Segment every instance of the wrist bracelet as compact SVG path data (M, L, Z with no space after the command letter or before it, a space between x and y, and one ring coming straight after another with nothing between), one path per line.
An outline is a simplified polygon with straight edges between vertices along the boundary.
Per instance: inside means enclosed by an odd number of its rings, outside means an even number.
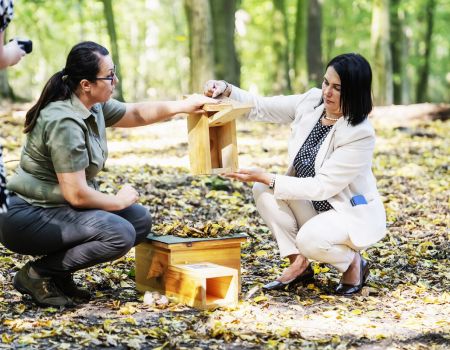
M270 181L268 187L269 185L269 189L274 189L275 184L276 176L273 176Z
M226 93L230 87L230 85L227 81L223 80L222 80L225 84L225 88L221 95L223 95L227 97L230 95L227 96ZM231 94L231 91L230 92Z

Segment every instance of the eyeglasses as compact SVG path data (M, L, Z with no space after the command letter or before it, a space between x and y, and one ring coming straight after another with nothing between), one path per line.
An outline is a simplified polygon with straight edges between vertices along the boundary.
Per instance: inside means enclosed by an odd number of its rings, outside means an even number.
M116 70L116 66L114 64L114 66L111 73L108 77L96 77L95 80L106 80L111 81L111 85L113 85L114 80L117 78Z

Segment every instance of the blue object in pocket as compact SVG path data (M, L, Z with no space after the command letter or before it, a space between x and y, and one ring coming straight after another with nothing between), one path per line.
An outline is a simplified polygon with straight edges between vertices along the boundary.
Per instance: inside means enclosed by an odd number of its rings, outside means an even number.
M367 204L367 202L364 196L362 195L356 195L352 197L350 201L353 207L354 206L360 205L364 204Z

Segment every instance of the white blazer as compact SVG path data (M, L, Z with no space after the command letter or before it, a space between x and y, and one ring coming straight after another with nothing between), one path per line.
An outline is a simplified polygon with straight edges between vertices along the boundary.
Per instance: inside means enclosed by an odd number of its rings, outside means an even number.
M252 103L255 107L249 114L249 119L276 123L290 123L292 132L288 143L289 165L286 175L277 175L275 184L274 193L275 198L283 200L328 200L335 210L342 215L342 224L346 226L352 243L359 249L364 249L375 243L384 237L386 229L386 213L376 186L376 181L371 169L373 152L375 143L375 135L373 127L368 119L355 126L351 126L344 118L340 118L331 129L318 151L315 162L315 177L301 178L296 177L293 165L294 158L319 119L324 109L324 104L318 106L322 93L320 89L314 88L303 94L286 96L260 97L233 86L230 98L240 101ZM353 196L363 194L369 204L352 206L350 200Z

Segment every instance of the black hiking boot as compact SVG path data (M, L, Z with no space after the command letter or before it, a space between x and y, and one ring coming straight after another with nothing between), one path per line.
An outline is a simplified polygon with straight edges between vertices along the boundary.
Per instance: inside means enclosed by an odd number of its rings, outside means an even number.
M47 306L58 307L62 306L69 307L74 306L73 301L60 290L56 286L51 277L47 277L33 278L29 276L30 263L26 263L16 274L13 280L13 284L16 290L23 294L29 294L36 303L41 306Z
M66 295L73 299L77 303L83 303L88 302L91 298L91 293L86 289L79 288L74 281L72 276L73 275L69 274L64 276L53 277L53 280L58 288Z

